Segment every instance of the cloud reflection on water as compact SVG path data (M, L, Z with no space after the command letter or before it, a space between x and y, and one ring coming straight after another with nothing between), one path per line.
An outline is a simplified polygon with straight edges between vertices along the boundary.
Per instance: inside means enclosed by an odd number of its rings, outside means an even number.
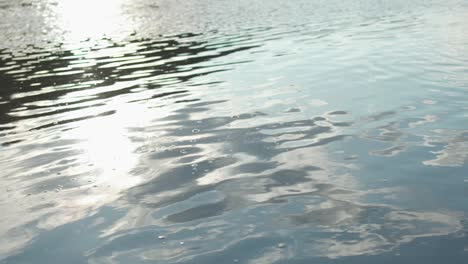
M0 56L0 79L5 88L0 93L1 182L6 189L0 195L0 206L6 217L0 219L0 249L5 263L40 262L143 263L157 261L163 263L226 263L235 259L252 263L316 261L326 263L358 257L361 261L375 255L385 257L407 247L418 247L417 253L426 252L439 239L460 245L466 242L464 190L460 183L466 164L465 132L451 123L451 115L460 120L459 110L466 109L466 91L451 89L458 99L439 89L436 96L423 85L436 76L431 72L423 81L414 77L424 73L424 68L408 67L428 49L409 50L411 57L397 49L414 45L406 30L400 39L403 45L389 46L385 36L379 39L372 30L393 33L408 27L417 34L422 19L399 19L396 14L370 19L371 23L348 28L342 20L320 28L304 25L292 27L253 27L234 33L212 31L145 38L134 36L122 41L99 36L104 32L126 31L121 1L99 2L109 10L91 10L88 18L77 14L90 2L63 1L47 7L57 14L58 27L65 33L66 44L48 48L31 46L21 51L2 50ZM463 86L463 77L454 73L449 80ZM98 26L93 23L101 15L110 18ZM181 23L198 17L186 16ZM373 43L372 50L362 43ZM90 40L76 41L90 35ZM401 89L408 84L415 89ZM395 81L405 79L404 85Z

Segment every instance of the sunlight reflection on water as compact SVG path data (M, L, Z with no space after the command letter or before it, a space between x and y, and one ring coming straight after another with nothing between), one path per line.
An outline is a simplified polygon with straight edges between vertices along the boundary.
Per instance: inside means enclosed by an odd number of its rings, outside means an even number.
M0 212L0 263L229 263L236 260L240 263L373 263L377 262L422 263L462 263L467 258L466 215L468 78L466 4L462 1L441 2L359 1L350 3L314 1L163 1L131 0L107 1L35 1L29 2L0 1L0 36L0 161Z

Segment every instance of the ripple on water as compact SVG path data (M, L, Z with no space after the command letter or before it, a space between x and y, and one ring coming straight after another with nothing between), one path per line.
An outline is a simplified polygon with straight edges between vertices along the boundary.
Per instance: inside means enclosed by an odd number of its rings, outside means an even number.
M431 4L394 2L325 3L314 1L230 1L183 1L150 3L146 0L132 1L107 2L106 11L87 13L89 22L108 15L107 23L80 24L71 1L34 1L30 3L0 3L0 32L11 37L0 46L0 206L0 263L148 263L257 263L406 262L420 255L429 263L442 262L461 263L466 257L466 177L468 156L466 117L468 98L466 72L466 6L450 1ZM44 14L57 14L48 22L39 19ZM49 22L50 32L43 32Z

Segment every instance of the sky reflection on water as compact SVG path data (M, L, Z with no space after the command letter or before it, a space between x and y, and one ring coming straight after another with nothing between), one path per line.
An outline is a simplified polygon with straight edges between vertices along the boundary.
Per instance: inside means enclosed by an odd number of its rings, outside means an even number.
M468 257L466 231L468 156L468 101L466 13L468 6L465 1L440 2L358 1L347 3L316 1L155 1L139 0L99 1L36 1L28 2L0 1L0 39L0 180L1 184L0 201L0 263L395 263L464 263Z

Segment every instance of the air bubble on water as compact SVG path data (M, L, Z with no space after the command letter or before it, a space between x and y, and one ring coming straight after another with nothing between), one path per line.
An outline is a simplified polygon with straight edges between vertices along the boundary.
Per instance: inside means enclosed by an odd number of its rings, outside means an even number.
M423 104L432 105L437 103L437 101L427 99L422 101Z

